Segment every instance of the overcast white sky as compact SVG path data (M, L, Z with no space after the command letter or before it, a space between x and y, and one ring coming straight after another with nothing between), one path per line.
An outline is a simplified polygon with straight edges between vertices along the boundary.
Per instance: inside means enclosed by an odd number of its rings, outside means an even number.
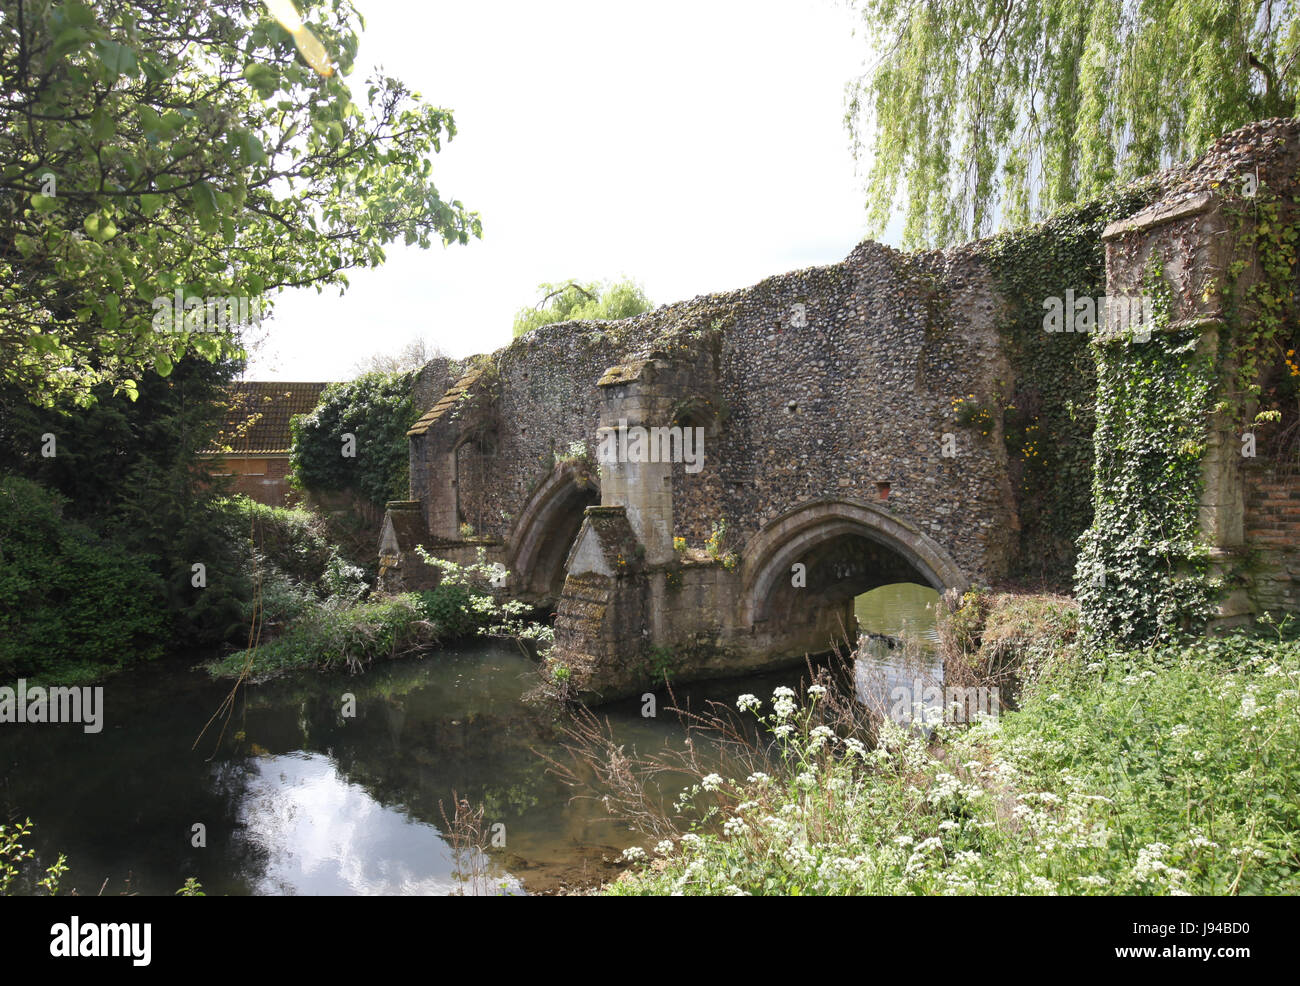
M841 260L865 234L865 210L843 123L845 81L859 73L865 49L848 8L834 0L536 0L532 2L445 2L441 0L356 0L366 21L354 80L378 63L435 104L454 109L459 135L434 158L434 180L444 198L457 198L482 215L483 238L462 247L390 248L385 266L352 274L348 292L289 291L278 297L265 343L250 362L247 379L334 380L350 378L357 361L374 352L395 351L416 335L458 357L507 345L514 311L537 300L536 284L543 281L635 277L657 304L747 285L788 270Z

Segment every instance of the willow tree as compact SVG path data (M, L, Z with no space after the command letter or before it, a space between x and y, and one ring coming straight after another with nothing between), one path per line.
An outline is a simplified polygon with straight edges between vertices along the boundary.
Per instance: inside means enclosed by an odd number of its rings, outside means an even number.
M1214 137L1256 119L1295 115L1300 49L1300 4L1295 0L850 0L863 19L875 62L848 86L846 120L858 160L868 160L867 202L872 228L878 236L898 209L905 215L904 238L907 246L946 245L1038 218L1064 205L1086 199L1111 182L1136 177L1200 153Z
M590 282L583 285L573 280L562 284L542 283L537 287L543 296L535 306L521 308L516 314L513 325L513 336L518 337L541 326L569 320L617 320L631 317L651 310L654 306L639 284L629 279L612 282Z
M143 373L165 375L186 354L215 361L240 353L240 334L227 329L231 305L216 304L222 324L192 317L212 310L214 298L253 301L235 309L245 322L259 300L284 286L344 286L350 269L379 264L392 241L464 243L481 232L477 215L444 198L431 180L431 158L456 133L451 113L422 102L401 81L378 73L363 85L348 82L363 25L349 0L307 0L301 16L288 0L0 0L0 381L21 388L35 404L91 401L105 384L134 397Z

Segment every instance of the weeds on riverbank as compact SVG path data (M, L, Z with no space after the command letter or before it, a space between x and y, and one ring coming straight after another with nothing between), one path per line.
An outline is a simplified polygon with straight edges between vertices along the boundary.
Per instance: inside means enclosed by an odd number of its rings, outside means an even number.
M825 711L833 695L814 684L801 701L787 689L777 689L768 704L741 695L736 708L755 715L775 748L770 767L749 772L724 770L698 775L670 817L671 829L644 827L654 846L627 851L634 870L604 891L611 894L1294 894L1300 891L1300 862L1295 845L1300 813L1300 640L1239 635L1185 645L1083 656L1071 650L1052 656L1024 686L1019 710L966 727L940 725L930 741L886 719L874 744Z
M25 845L33 836L33 823L29 818L21 822L0 826L0 896L56 896L60 893L62 881L69 868L66 855L60 853L54 863L44 867L35 850ZM204 896L200 882L190 876L175 894L185 896ZM106 878L98 893L102 895L109 882ZM69 895L76 896L78 891L74 888ZM127 885L129 894L130 880L128 876Z
M379 600L373 600L339 609L316 607L306 613L292 626L279 636L248 651L236 651L210 664L209 671L214 677L235 677L246 670L250 676L261 677L293 670L358 670L375 660L394 658L414 653L437 642L439 635L438 627L424 618L418 595L404 594Z
M1003 702L1014 708L1024 682L1050 672L1052 666L1062 662L1069 664L1074 658L1079 626L1079 605L1067 595L995 593L976 587L959 597L949 595L947 611L938 622L939 650L943 663L944 682L948 686L997 688Z
M498 600L492 593L491 582L501 571L480 560L464 566L438 559L430 559L441 571L441 581L433 590L364 599L348 579L322 601L304 602L296 612L295 621L270 640L262 642L258 620L263 610L254 607L254 629L247 649L229 654L207 666L215 677L266 676L294 670L347 670L356 672L376 660L386 660L414 654L447 640L478 636L528 640L545 647L553 638L551 628L530 619L531 607L514 600Z

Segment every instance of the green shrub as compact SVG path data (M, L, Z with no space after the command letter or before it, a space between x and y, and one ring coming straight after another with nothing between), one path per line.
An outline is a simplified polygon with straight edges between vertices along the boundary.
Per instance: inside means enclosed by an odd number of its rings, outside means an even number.
M348 562L335 552L330 557L320 582L323 591L331 605L338 606L351 605L361 600L369 590L369 585L365 580L365 574L361 568Z
M224 531L232 544L237 545L239 574L257 578L261 594L255 598L251 587L244 595L241 628L246 629L256 614L260 615L264 628L273 634L301 619L321 605L344 609L360 601L369 590L362 570L342 557L336 545L330 544L326 520L306 509L266 506L241 495L220 500L217 505Z
M23 842L32 836L32 822L29 818L22 822L11 825L0 824L0 896L11 896L17 888L20 892L35 893L38 889L48 896L57 896L61 879L68 869L65 856L61 853L55 862L43 870L43 875L34 880L32 870L38 868L35 850L24 847Z
M25 479L7 475L0 479L0 624L0 678L28 677L77 681L159 655L167 630L162 583L146 561L62 515L63 498Z
M420 607L425 617L436 625L448 636L459 637L471 635L479 624L471 611L472 595L467 587L444 582L432 590L420 593Z
M958 610L941 615L938 628L946 684L959 687L978 686L999 688L1001 702L1014 704L1024 682L1054 671L1057 665L1073 667L1079 623L1078 605L1069 597L1052 594L991 593L978 587L964 594Z
M513 334L516 338L544 325L570 320L615 320L627 318L650 310L654 307L640 286L628 278L620 281L604 283L592 282L583 284L573 281L562 284L542 283L537 288L542 297L538 305L521 308L514 317Z
M248 543L268 562L296 582L314 586L323 576L336 551L329 542L325 520L307 509L267 506L242 495L219 499L215 505L223 519L223 527L230 538Z

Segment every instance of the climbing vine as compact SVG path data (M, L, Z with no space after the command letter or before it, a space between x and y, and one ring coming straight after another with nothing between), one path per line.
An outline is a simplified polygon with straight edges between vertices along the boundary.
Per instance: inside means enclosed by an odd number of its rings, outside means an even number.
M1218 377L1217 354L1201 346L1201 328L1170 329L1170 295L1159 263L1147 269L1145 291L1154 301L1154 322L1149 339L1117 338L1096 343L1097 392L1092 524L1080 539L1075 584L1084 635L1092 641L1129 646L1168 641L1204 627L1217 588L1208 572L1208 551L1199 536L1199 507L1203 487L1202 468Z
M1149 183L1128 186L1028 229L997 236L986 243L985 254L1009 309L1001 328L1015 380L1003 381L991 407L973 403L971 397L953 404L955 416L989 435L992 416L999 413L1020 522L1019 568L1012 575L1063 587L1069 584L1075 563L1077 537L1091 524L1095 370L1087 333L1047 332L1044 327L1045 300L1072 290L1077 297L1104 295L1106 278L1102 232L1108 223L1134 213L1154 199L1155 184Z
M1260 184L1252 197L1238 196L1229 199L1224 212L1237 226L1234 254L1224 285L1224 307L1230 332L1225 333L1222 357L1234 371L1229 389L1215 410L1225 413L1238 435L1266 422L1279 424L1271 457L1276 463L1293 468L1300 451L1300 427L1296 401L1300 390L1300 363L1295 354L1300 344L1296 308L1297 242L1300 236L1294 217L1296 211L1268 186ZM1253 261L1256 268L1244 291L1238 291L1239 280ZM1293 195L1292 203L1300 203L1300 195Z
M292 443L290 457L292 481L301 488L324 491L352 490L372 503L381 506L387 501L406 497L409 483L409 454L406 433L417 416L411 397L410 374L367 373L350 382L330 385L322 394L319 405L309 414L295 417L291 422Z

